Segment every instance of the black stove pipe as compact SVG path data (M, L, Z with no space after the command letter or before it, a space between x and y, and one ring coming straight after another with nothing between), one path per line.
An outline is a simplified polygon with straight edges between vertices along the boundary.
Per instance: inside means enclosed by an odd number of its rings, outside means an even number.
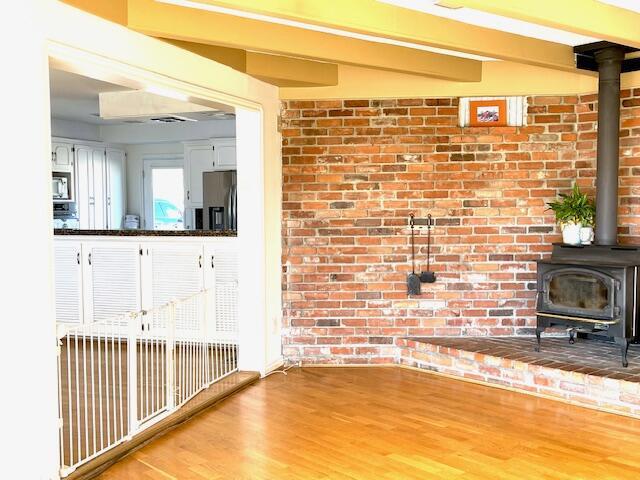
M621 68L625 53L622 47L612 46L595 52L595 59L598 65L599 77L598 106L597 159L596 198L596 215L595 244L600 245L617 245L618 204L619 148L620 102L620 80Z

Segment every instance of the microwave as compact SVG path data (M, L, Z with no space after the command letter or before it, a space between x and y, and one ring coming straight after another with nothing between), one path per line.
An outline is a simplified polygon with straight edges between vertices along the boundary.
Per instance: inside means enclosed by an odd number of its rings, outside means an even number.
M66 172L53 172L52 177L52 197L54 202L68 202L72 200L71 189L71 174Z

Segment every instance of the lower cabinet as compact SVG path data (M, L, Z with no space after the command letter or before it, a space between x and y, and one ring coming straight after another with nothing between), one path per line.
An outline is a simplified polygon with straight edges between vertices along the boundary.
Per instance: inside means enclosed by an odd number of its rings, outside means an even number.
M237 247L234 239L210 239L202 242L160 241L135 241L135 239L103 240L88 239L79 241L68 237L58 237L55 241L55 280L56 318L58 322L73 323L91 323L142 310L151 310L176 300L182 300L206 289L211 293L207 297L207 332L219 339L233 339L238 329L237 308ZM186 321L190 317L177 311L176 322Z

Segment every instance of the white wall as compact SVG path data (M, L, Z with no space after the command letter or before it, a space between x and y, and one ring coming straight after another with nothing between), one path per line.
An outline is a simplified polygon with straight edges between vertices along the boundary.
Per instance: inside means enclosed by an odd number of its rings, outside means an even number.
M53 137L58 137L87 140L96 141L100 141L100 134L98 125L82 122L73 121L56 118L51 118L51 132Z
M53 255L50 142L50 119L45 35L47 18L40 2L33 0L23 0L11 6L0 19L0 42L8 48L3 48L3 59L11 68L3 70L0 93L0 104L7 117L0 119L0 127L7 135L3 147L3 186L0 190L0 201L5 205L19 204L19 213L16 217L15 229L3 227L0 252L0 303L2 310L2 345L0 349L0 367L3 393L0 399L0 449L2 461L2 479L57 479L58 453L56 342L54 311L52 259Z

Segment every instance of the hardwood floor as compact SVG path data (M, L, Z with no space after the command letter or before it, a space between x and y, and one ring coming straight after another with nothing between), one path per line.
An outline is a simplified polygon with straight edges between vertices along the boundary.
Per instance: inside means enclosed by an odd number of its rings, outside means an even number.
M640 475L640 421L539 398L398 368L306 368L290 371L288 376L272 375L230 398L128 457L105 472L101 480L142 479L509 479L587 479L610 480L637 479Z

